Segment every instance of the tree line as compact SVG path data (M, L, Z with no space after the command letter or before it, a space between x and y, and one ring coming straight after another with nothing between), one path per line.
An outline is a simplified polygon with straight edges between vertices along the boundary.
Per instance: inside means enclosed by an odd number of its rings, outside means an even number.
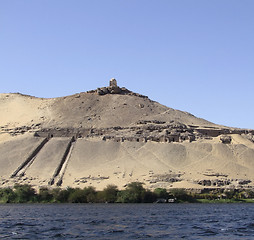
M65 189L41 187L37 192L31 185L25 184L23 185L17 184L12 188L0 188L0 203L143 203L164 202L168 202L169 198L173 202L201 202L208 199L210 201L224 198L233 200L237 200L254 198L254 191L248 190L250 191L242 190L243 191L233 190L227 191L222 194L220 190L200 194L188 192L184 189L172 189L169 191L163 188L157 188L152 191L143 187L143 183L139 182L131 182L124 190L120 190L114 185L109 185L101 191L97 191L94 187L74 188L69 187Z

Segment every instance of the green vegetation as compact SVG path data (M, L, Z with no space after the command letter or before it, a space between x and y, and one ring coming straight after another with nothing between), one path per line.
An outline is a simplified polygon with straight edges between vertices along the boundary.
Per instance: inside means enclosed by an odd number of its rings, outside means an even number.
M239 202L254 203L254 190L246 190L242 189L224 190L220 189L216 190L211 190L206 192L200 193L191 192L184 189L172 189L169 191L163 188L158 188L153 191L144 188L143 183L137 182L133 182L128 184L125 190L120 190L114 185L109 185L101 191L97 191L94 187L76 188L71 188L69 187L65 189L57 188L53 188L41 187L37 193L32 186L26 184L22 185L17 184L12 188L0 188L0 203L142 203L165 202L176 202L180 203L184 202L201 203L232 203Z
M157 197L155 193L154 193L149 190L144 189L143 184L139 182L133 182L129 184L128 185L126 189L126 190L119 191L117 195L117 202L122 203L150 203L155 201Z

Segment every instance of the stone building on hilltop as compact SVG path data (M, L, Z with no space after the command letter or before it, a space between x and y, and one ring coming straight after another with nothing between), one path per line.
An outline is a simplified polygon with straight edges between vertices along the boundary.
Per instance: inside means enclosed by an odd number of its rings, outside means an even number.
M116 79L112 78L110 81L110 82L109 86L112 87L117 87L117 83Z

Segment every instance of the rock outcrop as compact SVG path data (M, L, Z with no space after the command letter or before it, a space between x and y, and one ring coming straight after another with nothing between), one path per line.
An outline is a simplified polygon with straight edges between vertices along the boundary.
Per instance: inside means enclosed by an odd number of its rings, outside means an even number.
M230 144L232 140L231 136L223 135L219 137L221 138L219 139L223 142L222 143L226 144Z

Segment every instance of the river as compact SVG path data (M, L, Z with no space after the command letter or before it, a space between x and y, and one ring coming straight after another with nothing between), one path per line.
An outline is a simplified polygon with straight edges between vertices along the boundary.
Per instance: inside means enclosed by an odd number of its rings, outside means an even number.
M194 239L254 239L254 204L2 204L0 207L0 239L119 239Z

